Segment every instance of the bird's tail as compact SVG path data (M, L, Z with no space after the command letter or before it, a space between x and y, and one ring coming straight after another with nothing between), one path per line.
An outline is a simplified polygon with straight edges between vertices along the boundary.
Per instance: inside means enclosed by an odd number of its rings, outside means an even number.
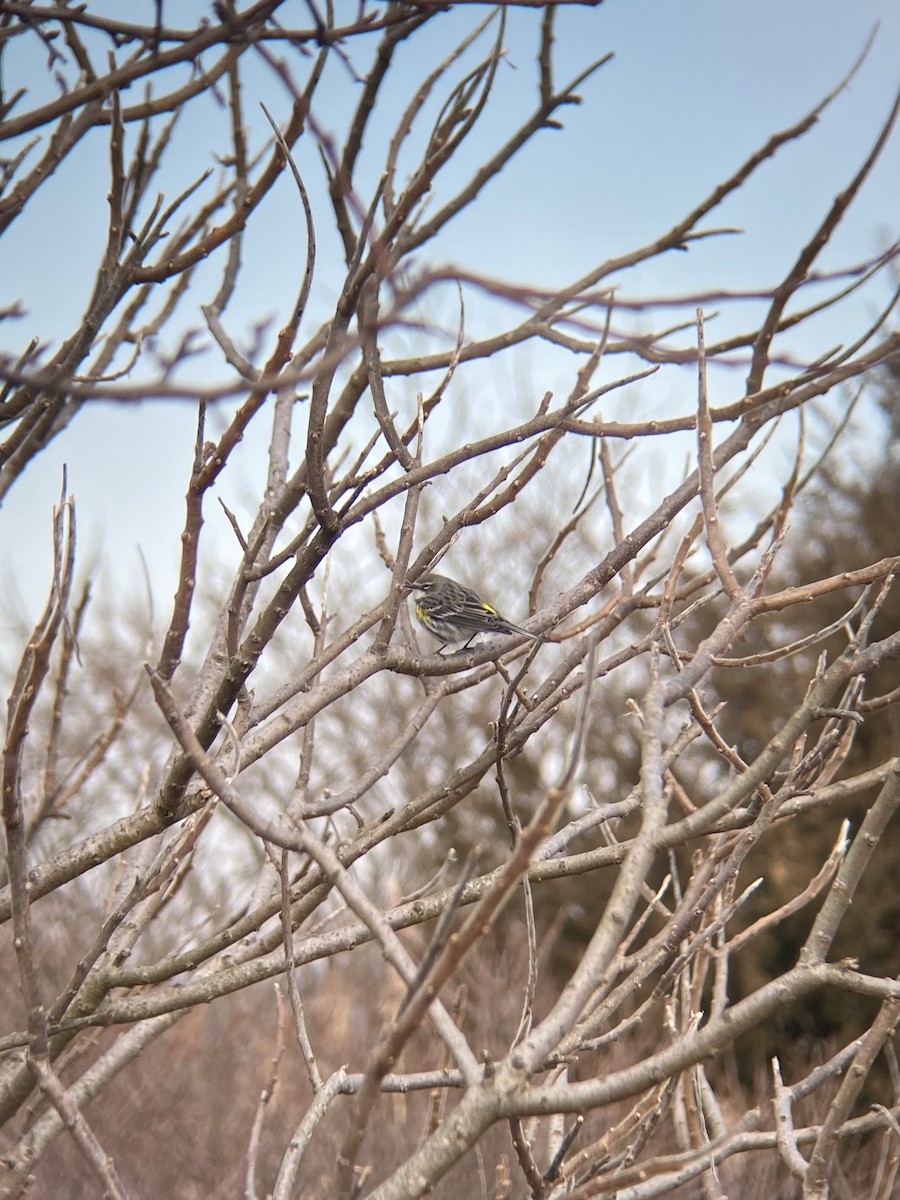
M540 635L535 634L509 621L505 621L506 630L509 632L513 632L521 635L531 640L537 641L541 639Z

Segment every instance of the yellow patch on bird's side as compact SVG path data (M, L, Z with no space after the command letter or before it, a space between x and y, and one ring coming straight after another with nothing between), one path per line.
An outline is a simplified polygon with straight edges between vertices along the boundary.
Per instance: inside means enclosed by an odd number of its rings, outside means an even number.
M421 622L427 626L431 623L430 618L421 604L417 602L415 608L416 615Z

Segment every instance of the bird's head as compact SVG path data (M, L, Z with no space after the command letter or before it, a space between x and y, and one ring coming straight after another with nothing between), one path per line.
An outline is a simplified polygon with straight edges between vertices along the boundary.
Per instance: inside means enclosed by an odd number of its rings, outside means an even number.
M409 585L411 591L426 594L442 583L447 582L442 576L432 573L424 576L415 582Z

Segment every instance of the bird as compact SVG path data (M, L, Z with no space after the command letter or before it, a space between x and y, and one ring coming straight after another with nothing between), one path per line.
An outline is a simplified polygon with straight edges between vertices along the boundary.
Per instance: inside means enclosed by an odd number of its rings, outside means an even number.
M540 640L538 636L508 620L473 590L445 576L430 573L411 585L411 591L418 593L415 603L415 614L421 624L442 643L439 654L454 653L467 648L479 634L518 634L534 641Z

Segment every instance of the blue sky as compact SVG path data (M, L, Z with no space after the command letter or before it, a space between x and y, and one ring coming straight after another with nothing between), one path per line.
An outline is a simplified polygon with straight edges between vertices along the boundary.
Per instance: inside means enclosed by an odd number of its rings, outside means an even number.
M705 224L741 226L742 237L704 242L688 253L655 260L620 281L627 294L645 296L713 287L763 288L775 285L870 149L897 89L900 15L893 1L767 0L740 6L713 0L608 0L598 8L562 10L557 23L556 77L563 80L609 50L616 56L580 89L584 103L561 111L565 130L542 132L489 188L476 207L456 220L425 253L430 262L458 264L485 274L554 287L664 232L773 133L797 121L844 76L877 21L881 31L860 73L804 139L787 146ZM103 578L122 594L143 592L141 553L149 566L159 617L174 591L183 497L193 446L194 414L186 404L153 402L130 408L93 404L32 464L0 508L0 608L31 622L46 594L49 577L50 516L65 462L78 508L82 567L103 563ZM33 335L54 345L71 333L86 302L105 229L108 177L106 136L99 130L49 181L0 245L0 306L21 299L27 317L0 325L0 351L17 354ZM225 323L238 342L265 316L278 328L294 297L304 254L304 231L292 181L283 179L247 232L244 275ZM896 136L819 266L832 270L867 259L897 236L898 144ZM362 179L377 178L388 134L430 56L436 62L486 11L468 5L435 21L425 36L403 48L363 154ZM508 62L500 70L497 94L457 178L511 127L536 94L533 62L539 19L536 13L518 10L509 15ZM226 147L224 114L211 105L186 112L162 188L170 198ZM339 140L359 87L335 60L313 108L318 122ZM226 478L223 499L248 513L264 472L260 441L252 435ZM555 359L533 349L499 373L531 382L536 395L568 386ZM320 257L313 306L321 317L340 283L336 240L323 216L319 230ZM46 61L19 37L7 49L5 88L12 90L18 76L40 91ZM182 326L202 326L199 309L217 290L222 260L208 262L179 311ZM259 61L248 71L247 90L265 101L277 119L288 111L286 93ZM848 339L845 314L833 329L824 321L802 354ZM322 194L315 152L300 145L297 156L315 199ZM221 381L228 373L217 352L191 364L197 378ZM859 328L887 297L871 291L854 302ZM259 149L267 133L256 104L247 102L252 149ZM714 403L736 398L744 376L725 372ZM496 309L470 301L470 329L496 321ZM722 327L746 327L752 306L721 317ZM186 25L207 6L183 3L178 18ZM648 391L648 403L666 409L672 395ZM482 382L483 395L497 395L495 368ZM449 318L438 296L429 311ZM223 521L212 536L231 539Z

